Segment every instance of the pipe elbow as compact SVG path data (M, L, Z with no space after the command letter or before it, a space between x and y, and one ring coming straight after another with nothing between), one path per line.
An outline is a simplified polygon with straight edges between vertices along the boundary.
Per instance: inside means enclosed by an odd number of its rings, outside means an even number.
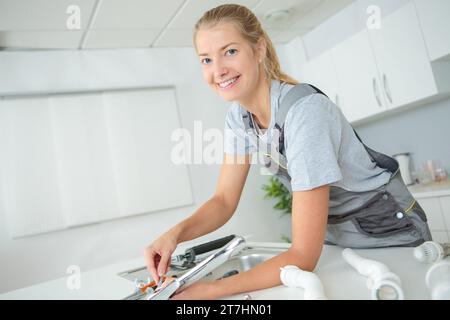
M374 276L385 273L390 272L387 266L382 263L378 261L363 258L358 255L350 248L347 248L342 251L342 255L345 261L353 267L362 275L369 277Z
M304 289L304 296L305 300L324 300L328 298L325 295L322 283L317 275L312 272L302 270L296 266L292 265L288 265L279 269L281 269L280 278L283 284L289 287L299 287Z
M355 269L360 274L367 277L367 286L372 292L372 298L380 300L391 299L402 300L404 297L401 285L401 279L395 274L384 264L378 261L367 259L362 257L357 254L350 248L347 248L342 251L342 258Z
M378 277L383 274L390 273L390 271L388 267L384 264L380 262L372 260L366 260L366 264L365 268L366 274L369 277Z

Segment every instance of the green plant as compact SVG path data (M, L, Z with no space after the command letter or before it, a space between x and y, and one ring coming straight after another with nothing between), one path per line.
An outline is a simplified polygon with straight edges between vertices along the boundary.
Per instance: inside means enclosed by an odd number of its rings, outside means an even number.
M269 180L269 184L263 185L263 189L266 193L264 199L278 199L278 201L273 208L280 210L285 214L291 214L292 206L292 197L289 191L276 177L272 176Z
M292 208L292 196L288 189L283 185L279 179L274 176L269 178L269 183L262 186L265 193L264 199L277 199L277 201L273 208L282 211L281 217L287 214L291 214ZM284 241L290 243L291 239L283 234L280 238Z

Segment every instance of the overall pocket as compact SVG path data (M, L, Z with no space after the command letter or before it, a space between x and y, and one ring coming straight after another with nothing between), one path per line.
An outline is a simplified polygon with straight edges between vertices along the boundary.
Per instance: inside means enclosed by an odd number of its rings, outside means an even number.
M384 192L376 199L363 208L356 214L353 216L352 221L356 228L363 234L373 237L385 237L411 230L414 226L404 209L400 207L394 197L388 192Z

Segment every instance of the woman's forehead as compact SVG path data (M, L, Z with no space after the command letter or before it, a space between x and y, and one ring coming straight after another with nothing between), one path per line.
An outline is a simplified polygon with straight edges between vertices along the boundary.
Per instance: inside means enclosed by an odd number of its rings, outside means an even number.
M223 23L213 27L205 28L200 29L197 33L196 37L196 41L197 49L199 55L211 53L222 50L230 44L238 45L242 44L245 40L241 36L237 29L229 23Z

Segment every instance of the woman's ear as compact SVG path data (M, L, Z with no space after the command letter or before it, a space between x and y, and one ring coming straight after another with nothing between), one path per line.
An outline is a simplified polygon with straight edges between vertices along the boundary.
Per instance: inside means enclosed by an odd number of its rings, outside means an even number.
M267 44L264 38L262 37L258 40L257 45L257 52L258 62L262 62L266 58L267 52Z

